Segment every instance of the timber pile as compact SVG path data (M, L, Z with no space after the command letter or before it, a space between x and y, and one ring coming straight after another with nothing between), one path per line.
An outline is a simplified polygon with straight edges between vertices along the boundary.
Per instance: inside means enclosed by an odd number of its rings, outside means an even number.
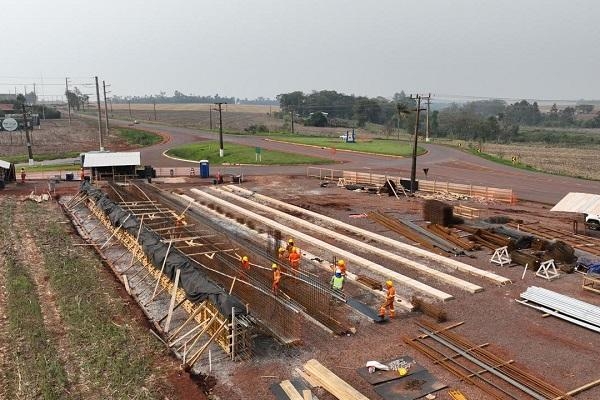
M445 226L449 226L453 224L454 220L453 210L452 206L440 201L436 200L425 200L423 207L423 216L424 220L440 225Z
M347 383L321 364L316 359L312 359L305 363L304 366L305 373L317 384L325 389L338 399L343 400L370 400L365 396L363 395Z
M476 243L472 241L463 239L454 233L450 228L442 226L437 224L432 223L427 225L427 229L433 233L467 251L479 250L480 246Z
M447 316L446 312L442 308L430 303L424 301L424 300L417 297L413 296L411 302L415 310L420 311L424 314L435 319L438 322L443 322L447 321Z
M545 250L549 243L547 240L539 238L535 238L533 240L532 239L531 248L536 251L543 251Z
M533 269L538 269L542 259L534 255L525 253L519 250L515 250L510 252L511 260L515 263L523 266L528 265L528 268Z
M495 249L506 246L511 250L515 248L515 243L510 237L499 234L494 232L479 228L471 226L465 225L461 225L456 227L459 229L473 234L468 238L478 243L491 249Z
M574 248L562 241L555 241L557 242L550 243L547 248L547 255L551 258L553 258L557 261L567 263L571 263L575 262L576 258L574 254Z

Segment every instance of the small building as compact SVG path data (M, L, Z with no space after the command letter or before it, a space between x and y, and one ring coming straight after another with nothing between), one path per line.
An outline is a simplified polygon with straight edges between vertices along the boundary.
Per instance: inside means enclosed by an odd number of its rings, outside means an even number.
M140 164L140 152L89 152L82 154L82 166L89 171L93 180L116 180L120 181L128 179L136 178L136 169Z
M14 111L14 104L8 103L0 103L0 112L4 114L9 113L13 113Z
M0 159L0 189L4 189L4 184L8 182L13 182L16 180L15 169L14 164L8 162Z

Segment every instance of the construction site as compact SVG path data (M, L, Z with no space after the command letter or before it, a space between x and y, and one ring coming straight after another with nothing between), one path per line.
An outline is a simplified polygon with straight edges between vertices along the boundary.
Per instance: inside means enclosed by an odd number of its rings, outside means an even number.
M600 235L567 207L556 213L546 204L520 200L510 189L419 180L419 190L410 193L403 178L389 175L307 167L304 176L252 175L223 184L197 176L173 176L172 170L153 179L111 179L63 183L58 192L22 197L63 212L84 244L93 249L146 318L154 335L172 354L183 371L201 378L203 393L215 399L439 399L598 399L600 378L590 373L598 357L595 338L600 329L600 309L597 305L600 281L593 272L599 256Z

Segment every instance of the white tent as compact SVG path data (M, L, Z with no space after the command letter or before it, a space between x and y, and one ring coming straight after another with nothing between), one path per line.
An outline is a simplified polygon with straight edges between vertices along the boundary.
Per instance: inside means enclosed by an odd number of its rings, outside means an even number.
M600 214L600 195L596 194L571 192L561 199L550 211L583 213L588 214Z

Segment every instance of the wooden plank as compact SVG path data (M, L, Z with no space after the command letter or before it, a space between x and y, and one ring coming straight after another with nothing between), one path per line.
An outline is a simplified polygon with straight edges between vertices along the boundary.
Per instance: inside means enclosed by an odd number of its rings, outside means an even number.
M304 400L303 397L296 389L289 380L285 380L281 382L280 381L280 386L283 390L290 400Z
M295 368L295 371L308 383L310 388L319 387L320 387L320 383L309 374L302 370L298 368Z
M370 400L365 396L363 395L347 383L321 364L316 359L311 359L304 365L304 369L315 377L319 381L320 381L323 387L337 398L341 400Z
M463 272L487 278L497 284L505 284L510 283L509 279L498 275L446 257L398 241L340 221L336 219L280 201L242 188L237 187L233 188L227 187L227 188L247 195L252 194L253 197L270 203L275 205L279 208L283 208L319 219L343 229L361 235L368 237L402 251L411 253L418 256L422 256L440 263L452 269L457 269ZM441 272L414 262L409 260L413 268L421 272L431 273L440 279L444 279L443 275L436 274ZM386 254L394 260L404 263L406 259L392 253L386 252L376 249L377 254ZM458 278L452 277L455 283L459 283ZM469 286L469 290L479 290L474 287ZM331 234L331 232L325 230L325 233ZM356 245L356 241L350 244Z
M399 284L403 284L427 295L446 301L455 298L449 294L406 276L391 270L364 258L320 240L317 239L312 236L288 227L288 226L278 223L269 218L264 217L237 205L228 202L205 192L195 189L191 189L192 192L237 212L241 215L253 218L268 226L279 230L283 233L312 244L329 251L379 274L383 277L387 277L392 279ZM190 197L185 195L178 195L183 198L190 199Z
M169 332L170 324L176 298L178 285L179 284L180 270L181 269L177 268L176 273L175 281L174 283L172 295L170 303L169 308L167 319L165 325L164 331L167 333Z
M310 390L306 389L304 390L303 391L303 400L313 400L312 394Z

